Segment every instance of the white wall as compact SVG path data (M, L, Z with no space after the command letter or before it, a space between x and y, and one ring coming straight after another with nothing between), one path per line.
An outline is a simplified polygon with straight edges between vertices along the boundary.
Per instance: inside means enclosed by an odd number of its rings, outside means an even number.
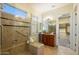
M77 5L77 11L76 9L77 15L77 22L76 20L77 26L77 32L76 43L76 51L79 55L79 4L75 4Z

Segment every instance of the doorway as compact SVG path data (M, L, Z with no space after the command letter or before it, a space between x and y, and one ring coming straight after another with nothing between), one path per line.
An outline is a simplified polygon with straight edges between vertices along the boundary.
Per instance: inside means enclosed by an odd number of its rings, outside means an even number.
M60 16L58 20L59 22L59 40L58 41L60 46L68 47L69 49L70 45L70 15L66 14L65 14L61 16Z

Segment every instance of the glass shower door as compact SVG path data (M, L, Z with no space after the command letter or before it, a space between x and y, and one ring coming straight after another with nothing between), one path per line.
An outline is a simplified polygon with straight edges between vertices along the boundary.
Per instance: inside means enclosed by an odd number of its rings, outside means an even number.
M59 18L59 45L66 47L70 47L70 22L69 24L70 20L70 16L63 16Z

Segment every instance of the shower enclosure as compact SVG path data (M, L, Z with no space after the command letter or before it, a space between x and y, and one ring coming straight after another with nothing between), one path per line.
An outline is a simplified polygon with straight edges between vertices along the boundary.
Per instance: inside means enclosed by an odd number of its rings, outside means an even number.
M69 48L70 46L70 18L71 16L67 14L67 15L60 16L59 19L59 45L61 45Z

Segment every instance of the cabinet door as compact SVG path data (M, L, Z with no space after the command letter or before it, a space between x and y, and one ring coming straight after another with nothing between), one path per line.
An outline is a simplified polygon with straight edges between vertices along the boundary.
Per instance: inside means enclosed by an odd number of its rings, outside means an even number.
M49 44L51 45L49 46L54 46L54 42L55 44L54 40L54 36L52 35L50 35L49 40L50 40Z
M44 35L42 35L42 41L46 46L46 36Z
M54 39L51 38L50 41L50 46L54 46Z
M49 35L46 35L46 45L50 45L50 42Z

